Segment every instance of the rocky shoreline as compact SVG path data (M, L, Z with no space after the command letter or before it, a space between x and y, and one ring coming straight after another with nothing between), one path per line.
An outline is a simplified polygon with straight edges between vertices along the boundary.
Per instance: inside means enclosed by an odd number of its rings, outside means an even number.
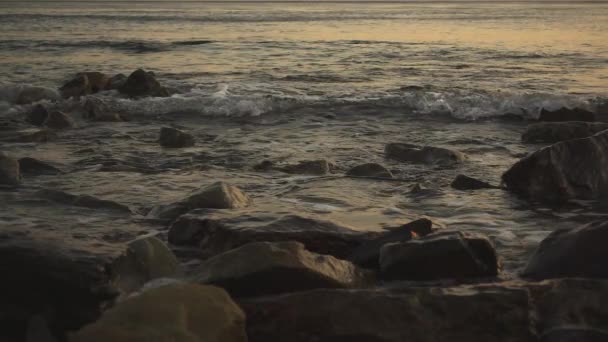
M608 312L604 303L608 276L602 262L607 255L601 246L608 237L608 225L602 220L552 231L538 246L519 276L505 276L502 256L492 238L480 232L469 232L438 224L430 217L414 217L396 226L364 231L308 213L280 210L266 211L264 196L224 179L213 179L191 193L176 191L171 201L160 201L149 207L136 207L105 198L30 184L38 177L60 177L74 171L91 177L98 172L143 177L192 167L193 158L213 160L225 167L217 172L233 174L245 163L228 152L220 158L202 154L188 159L154 160L144 154L127 162L111 158L87 157L97 151L84 145L77 154L85 157L68 166L0 150L0 190L5 197L55 210L92 211L106 213L108 222L135 227L86 233L86 238L61 232L61 220L30 230L4 220L0 236L0 271L7 276L0 286L5 294L0 307L0 339L8 341L263 341L544 341L604 341L608 339ZM605 114L564 108L554 111L541 110L538 119L522 133L522 142L548 144L505 169L500 185L459 173L449 183L450 188L468 193L490 191L513 193L525 203L558 204L581 200L602 200L608 191L608 131L605 123L595 121ZM1 118L0 142L33 146L50 141L78 146L70 132L91 129L85 139L103 139L105 125L121 123L145 124L146 119L113 110L103 99L90 95L114 91L119 97L132 98L169 96L173 91L162 86L153 73L138 70L129 75L108 76L97 72L81 73L60 88L57 96L32 88L17 97L23 111ZM247 160L247 167L260 177L277 172L308 181L352 179L366 183L415 184L407 191L414 195L430 191L400 170L372 160L345 167L326 159L301 159L296 162L273 159L258 160L257 155ZM385 162L411 166L430 174L456 169L478 157L454 148L407 142L386 142L381 157ZM158 126L154 136L145 135L146 143L170 151L186 150L215 139L216 132L194 135L182 126ZM120 134L109 139L131 139Z

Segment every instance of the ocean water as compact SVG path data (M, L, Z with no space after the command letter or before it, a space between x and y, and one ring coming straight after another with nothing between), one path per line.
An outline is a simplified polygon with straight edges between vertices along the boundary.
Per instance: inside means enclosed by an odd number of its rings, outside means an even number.
M126 99L111 91L95 95L133 119L123 123L89 123L81 119L76 109L82 102L73 100L48 103L73 115L79 128L59 132L49 143L1 143L1 149L20 157L33 157L49 161L65 171L63 175L26 177L22 188L0 192L0 225L33 234L53 234L71 239L114 243L141 234L168 229L146 216L152 207L177 200L203 185L222 180L239 186L254 197L255 206L242 211L248 215L300 213L338 221L360 230L377 230L423 216L431 217L439 226L485 233L496 243L508 276L515 276L539 242L551 231L607 216L605 204L574 202L558 207L530 203L502 190L458 191L448 185L461 172L499 185L502 173L523 156L541 147L519 141L527 123L499 120L507 112L534 119L541 108L576 106L596 111L608 102L608 4L504 3L312 3L66 3L0 2L0 118L20 117L32 107L15 104L18 90L33 86L47 87L51 93L77 72L129 73L140 66L154 72L162 83L177 92L169 98ZM391 141L456 148L470 156L465 164L449 167L405 164L383 159L383 147ZM39 199L35 191L48 188L109 199L132 207L134 215L64 205ZM263 160L289 164L312 159L328 159L337 165L334 176L314 177L255 171L253 166ZM157 142L159 128L170 124L195 134L197 146L184 149L161 149ZM379 162L391 169L399 181L374 181L342 177L350 167L367 162ZM411 191L418 184L423 191ZM137 172L142 166L150 172Z

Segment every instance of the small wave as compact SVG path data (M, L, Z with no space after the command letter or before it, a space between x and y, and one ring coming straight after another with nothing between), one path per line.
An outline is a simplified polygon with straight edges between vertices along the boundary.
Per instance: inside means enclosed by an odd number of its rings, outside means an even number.
M181 46L193 46L209 44L215 42L211 40L199 40L183 41L165 42L137 40L114 41L104 40L80 41L73 41L27 40L23 41L19 40L0 40L0 48L6 50L37 49L51 49L74 48L99 48L103 49L107 48L117 50L130 52L141 53L160 52L169 51Z

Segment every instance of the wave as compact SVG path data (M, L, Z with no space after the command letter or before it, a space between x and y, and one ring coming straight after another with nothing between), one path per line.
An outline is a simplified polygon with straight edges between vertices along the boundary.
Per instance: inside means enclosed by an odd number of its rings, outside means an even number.
M210 44L216 42L211 40L191 40L166 42L138 40L113 41L107 40L75 41L30 40L0 40L0 49L7 50L36 49L47 49L76 48L106 48L137 53L158 52L169 51L181 46L193 46Z

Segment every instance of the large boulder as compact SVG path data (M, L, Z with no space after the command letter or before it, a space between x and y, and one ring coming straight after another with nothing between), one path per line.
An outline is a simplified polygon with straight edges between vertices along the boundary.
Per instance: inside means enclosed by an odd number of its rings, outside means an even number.
M207 342L246 342L247 338L245 330L245 316L242 310L236 305L225 291L217 287L178 283L146 290L141 294L127 299L105 313L100 320L71 335L69 341L74 342L141 342L160 341Z
M156 79L152 72L147 72L142 69L138 69L131 74L119 89L120 92L130 97L145 97L149 96L154 97L165 97L170 96L168 92Z
M590 122L595 121L595 114L587 110L579 108L574 108L574 109L563 107L556 110L552 111L542 108L538 120L541 121L548 121L552 122L567 121L583 121Z
M333 165L326 160L304 160L306 161L301 161L296 164L287 165L281 168L280 170L287 173L297 174L314 175L324 175L328 173L333 169Z
M346 173L348 176L361 177L372 177L389 178L393 178L393 173L385 167L379 164L375 163L367 163L365 164L358 165L352 168Z
M594 222L572 229L560 229L553 232L543 240L523 271L523 276L535 279L541 279L571 277L604 278L608 278L608 270L602 261L608 259L608 250L604 247L608 242L608 222Z
M51 231L40 232L16 230L8 227L0 232L0 272L5 276L0 284L0 291L8 295L0 297L0 325L3 329L0 333L0 339L4 336L11 336L21 341L31 317L43 314L51 331L62 341L61 337L67 330L74 330L97 319L103 309L122 294L126 295L130 291L155 277L171 276L175 272L167 247L154 238L149 237L129 245L123 244L109 244L98 241L91 241L60 236ZM139 283L135 284L134 279L139 279Z
M16 185L20 183L21 179L20 168L19 161L16 159L3 152L0 152L0 184L7 185Z
M159 142L162 147L171 148L178 148L189 147L194 146L195 140L192 135L171 127L164 127L160 129Z
M420 146L404 143L390 143L385 146L385 156L390 159L396 160L401 162L405 162L417 164L450 164L461 163L466 159L466 155L463 153L455 150L444 148L428 146Z
M239 297L248 296L256 296L306 290L318 288L348 288L366 286L371 279L371 274L358 268L350 262L326 255L321 255L307 251L302 243L291 241L284 242L257 242L248 244L221 254L205 261L195 272L195 280L201 283L217 285L226 289L231 295Z
M365 232L359 232L331 221L322 220L312 217L293 215L278 216L264 213L242 214L233 214L217 211L212 212L204 211L200 213L193 211L176 220L171 226L168 236L170 242L177 245L199 245L208 255L215 255L238 247L251 242L264 241L274 242L285 241L297 241L303 243L308 250L315 253L331 255L343 259L347 258L353 250L364 242L376 237L381 233Z
M508 171L503 174L502 179L508 190L533 200L540 200L557 202L575 198L582 199L595 199L605 197L608 193L608 132L602 132L590 137L560 142L535 152L514 164Z
M450 278L460 279L472 277L493 277L498 275L499 268L497 255L493 244L486 236L456 231L447 231L429 235L425 237L404 242L385 244L380 251L380 265L382 277L386 279L413 280L432 280Z
M250 342L280 341L285 342L308 342L312 341L327 342L349 341L366 342L398 342L457 341L480 342L494 341L499 342L528 342L537 341L531 326L528 290L520 288L494 287L416 288L410 287L396 291L377 289L362 290L322 289L239 301L247 316L247 331Z
M457 175L450 185L453 188L459 190L472 190L487 189L496 188L496 187L484 181L479 180L465 175L459 174L461 175Z
M62 97L66 99L73 97L77 98L91 94L92 92L91 84L86 74L79 74L74 78L68 81L63 85L59 89Z
M546 122L530 125L522 135L522 141L528 143L554 143L562 141L588 137L604 130L608 129L608 123L575 121L569 122Z

